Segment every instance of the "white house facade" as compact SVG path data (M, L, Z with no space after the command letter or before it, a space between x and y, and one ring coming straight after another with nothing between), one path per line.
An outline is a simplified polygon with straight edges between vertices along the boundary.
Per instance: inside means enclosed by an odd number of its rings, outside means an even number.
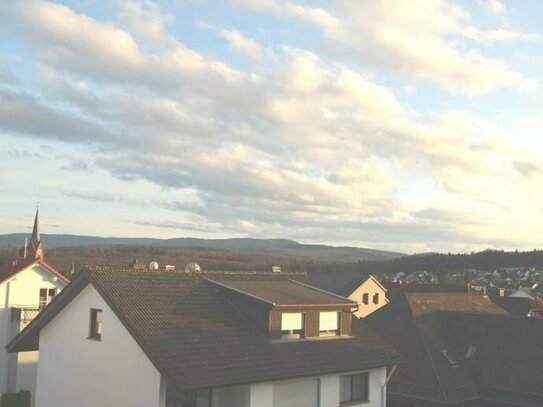
M373 276L370 275L367 279L363 281L360 285L352 290L347 296L347 298L358 302L359 306L355 314L358 318L363 318L379 309L388 303L389 301L386 295L387 291L385 287Z
M184 272L158 272L92 271L82 272L54 303L7 347L22 354L39 346L40 354L37 378L36 407L119 407L330 407L347 406L384 407L386 403L386 384L391 368L402 358L386 345L372 340L370 345L354 337L370 335L363 327L351 327L347 310L354 305L339 297L287 279L262 282L251 276L242 281L214 281L222 277L187 276ZM260 301L263 310L269 301L270 316L261 327L271 332L267 340L256 330L260 316L255 307L239 308ZM301 304L281 303L288 296L280 293L275 302L264 296L268 287L270 292L296 293ZM216 308L216 316L212 310L223 303L237 308L233 311ZM298 310L305 322L300 327L294 326ZM324 322L331 312L337 314L337 323ZM348 353L358 347L362 354L349 357ZM246 318L239 318L239 312L247 312ZM178 286L179 296L171 291ZM122 296L113 300L112 294ZM255 319L249 325L246 319ZM139 307L140 301L148 304Z

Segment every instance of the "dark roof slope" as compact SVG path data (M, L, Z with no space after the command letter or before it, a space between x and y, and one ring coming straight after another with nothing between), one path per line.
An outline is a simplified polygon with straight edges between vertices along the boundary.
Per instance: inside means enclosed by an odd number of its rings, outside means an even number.
M494 314L507 314L506 311L495 304L487 297L478 294L463 292L407 292L405 294L414 315L417 316L439 310L450 311L472 312Z
M493 302L499 306L511 315L515 316L519 316L526 317L532 308L532 302L529 298L515 297L494 297Z
M441 332L430 329L431 315L425 315L425 323L419 324L412 313L408 302L404 293L398 293L389 304L363 319L377 332L405 355L408 361L397 369L387 387L388 393L392 395L392 399L398 396L405 400L429 401L446 404L462 402L476 397L477 393L470 379L465 366L459 361L452 359L456 363L451 363L450 357L454 349L447 336Z
M311 274L311 278L315 285L327 291L335 293L343 296L347 296L353 292L357 288L371 276L366 273L338 272L316 272Z
M181 390L230 385L361 369L397 364L403 359L364 323L353 320L353 337L330 340L304 340L285 343L274 343L254 329L207 278L220 279L220 275L209 273L159 272L139 272L125 269L93 268L82 272L7 348L12 352L35 346L40 329L61 310L74 294L88 283L95 287L157 368L169 382ZM259 280L289 278L293 276L254 275L245 278Z
M521 401L535 405L543 405L543 319L535 318L489 315L479 315L471 313L455 313L443 312L441 317L448 328L449 333L456 344L459 355L466 355L469 347L473 348L470 357L465 359L469 362L470 371L482 394L491 397L498 393L501 399L513 402L519 402L519 392L522 396Z
M400 293L387 305L365 318L373 329L406 355L408 362L399 367L389 383L388 390L390 401L410 402L420 405L481 405L486 402L494 405L543 406L543 348L540 343L543 336L543 320L536 318L524 318L492 314L439 310L414 316L404 293Z
M223 286L249 295L270 303L277 306L286 305L334 305L355 306L356 303L345 298L339 296L293 280L284 279L280 280L240 279L223 279L223 281L217 283ZM212 276L208 281L215 282Z

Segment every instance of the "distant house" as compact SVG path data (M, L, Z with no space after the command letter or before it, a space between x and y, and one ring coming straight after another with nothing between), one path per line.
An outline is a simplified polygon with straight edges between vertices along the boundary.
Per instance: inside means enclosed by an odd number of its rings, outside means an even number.
M41 241L39 227L38 212L36 212L35 220L30 242L22 248L18 257L0 259L0 394L18 391L22 389L29 390L34 396L38 355L38 351L9 355L3 348L48 304L52 301L55 297L66 285L68 281L59 271L45 261L45 249Z
M540 343L543 336L543 320L536 318L520 318L507 315L504 311L498 312L490 306L482 306L472 302L467 306L462 305L458 298L438 298L444 293L434 293L435 302L427 295L409 297L409 293L400 292L391 299L389 304L363 320L407 357L407 362L399 366L387 387L389 407L447 406L477 407L486 406L491 407L510 406L539 407L543 405L543 348Z
M305 274L271 273L227 273L171 271L142 271L96 267L81 271L64 291L23 331L7 346L8 351L23 353L40 349L37 384L36 407L129 407L290 407L385 406L386 385L395 365L404 359L361 321L350 314L357 304L340 296L309 286Z
M360 276L359 274L326 272L324 273L313 274L312 277L318 286L326 290L348 298L358 303L358 308L353 314L359 318L363 318L385 305L389 302L387 295L387 289L372 275L368 275Z

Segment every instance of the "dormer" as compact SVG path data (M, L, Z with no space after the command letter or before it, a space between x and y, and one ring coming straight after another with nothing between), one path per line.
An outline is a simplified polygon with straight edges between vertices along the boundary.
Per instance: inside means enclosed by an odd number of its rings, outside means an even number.
M331 339L351 336L351 323L352 313L357 309L357 303L346 298L300 282L295 280L285 279L266 280L257 277L250 279L233 279L209 280L225 297L255 328L275 342L284 342L302 340Z

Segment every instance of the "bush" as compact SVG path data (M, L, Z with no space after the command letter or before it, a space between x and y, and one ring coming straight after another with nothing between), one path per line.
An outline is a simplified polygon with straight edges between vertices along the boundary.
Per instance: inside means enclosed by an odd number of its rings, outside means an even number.
M31 395L30 391L26 390L21 390L17 393L5 393L1 395L0 400L0 407L31 407Z

